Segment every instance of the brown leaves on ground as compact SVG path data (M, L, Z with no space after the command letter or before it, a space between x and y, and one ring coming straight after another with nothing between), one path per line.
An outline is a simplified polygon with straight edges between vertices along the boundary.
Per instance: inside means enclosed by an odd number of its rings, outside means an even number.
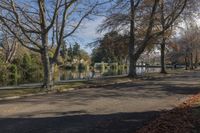
M200 101L200 94L199 94L192 97L187 100L182 104L178 107L170 111L168 111L161 113L160 117L155 120L151 122L146 126L136 132L137 133L197 133L199 132L195 129L198 128L200 125L200 119L199 117L195 117L193 113L193 105L194 105Z
M198 95L195 95L190 98L181 104L179 108L191 107L197 104L200 104L200 94L196 94Z

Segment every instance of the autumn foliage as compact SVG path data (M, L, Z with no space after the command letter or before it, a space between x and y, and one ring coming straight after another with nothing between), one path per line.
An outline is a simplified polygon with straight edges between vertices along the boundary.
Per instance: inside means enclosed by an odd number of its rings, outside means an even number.
M183 103L178 107L170 111L165 111L162 113L161 113L160 117L155 120L151 122L147 125L141 129L136 132L137 133L196 133L198 129L197 129L200 124L200 119L199 117L195 117L193 107L194 109L194 105L196 105L200 100L200 94L199 94L190 98Z

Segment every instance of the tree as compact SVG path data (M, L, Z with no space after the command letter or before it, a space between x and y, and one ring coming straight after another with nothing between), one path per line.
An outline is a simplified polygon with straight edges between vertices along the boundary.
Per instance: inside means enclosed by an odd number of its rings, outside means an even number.
M126 30L129 28L130 37L129 50L129 76L132 77L136 77L136 63L140 56L145 50L148 45L149 45L151 41L157 38L162 35L163 32L168 30L174 23L183 11L185 9L187 2L187 0L171 0L174 4L173 9L166 15L165 20L166 18L166 23L162 29L163 30L157 30L157 26L160 21L157 15L159 10L159 4L160 0L143 1L139 0L127 0L125 1L117 0L116 4L112 7L116 9L116 10L111 12L105 20L101 27L104 31L105 29L112 30L122 30L120 31ZM140 32L143 32L142 36L138 36ZM123 9L118 7L124 7Z
M73 49L71 45L70 45L68 49L68 55L70 63L72 64L72 62L74 57L73 53Z
M0 37L1 42L0 43L0 47L2 48L2 52L4 59L3 58L5 64L6 63L11 63L16 53L18 46L18 42L16 38L9 35L5 30L5 29L2 28L1 33L2 31L1 35L1 39Z
M173 64L185 64L185 66L186 70L191 69L197 68L197 66L199 62L199 55L198 51L200 50L199 35L200 37L199 27L195 21L196 20L192 20L190 21L185 23L180 32L178 37L177 37L171 41L170 48L172 49L167 56Z
M165 56L166 42L170 37L176 29L177 26L178 28L180 21L181 23L181 19L185 19L186 16L189 16L192 17L196 15L193 15L196 10L196 5L197 5L200 3L195 0L191 0L187 2L187 5L183 6L179 5L183 8L178 9L174 9L174 7L178 7L178 5L182 3L178 2L174 2L174 0L160 0L159 9L160 28L161 32L162 30L161 41L160 45L161 47L161 73L166 74L165 61ZM171 10L174 10L174 13L171 15L175 14L174 15L180 16L179 18L174 21L174 22L168 30L165 30L164 28L168 23L169 19L167 18L171 12ZM188 10L184 10L186 8ZM182 12L183 14L183 15L181 14ZM184 11L183 13L183 9Z
M86 51L82 49L80 51L80 59L82 59L88 63L90 63L90 57Z
M53 78L54 66L57 62L57 60L63 40L71 36L80 26L84 19L88 17L94 10L97 6L103 4L96 1L92 1L88 0L86 5L79 0L36 0L32 1L26 0L20 1L22 0L0 0L0 21L4 27L6 27L10 34L15 37L20 44L29 49L40 54L42 59L44 71L44 75L43 88L51 88L53 85ZM55 50L52 57L49 56L49 52L52 48L50 45L51 43ZM52 42L49 41L52 40Z
M75 43L74 47L73 45L73 56L75 56L79 61L80 59L80 45L78 43Z
M120 64L122 64L124 60L126 60L128 56L128 42L127 35L121 35L117 32L110 32L106 34L105 34L103 38L99 39L94 45L95 45L95 47L92 53L92 61L93 63L98 62L103 62L101 61L108 62L116 62Z
M194 69L194 63L196 68L197 64L198 64L198 51L200 47L199 38L200 34L199 30L199 26L193 22L191 22L191 24L190 22L188 26L187 24L187 28L182 32L180 40L181 44L180 46L181 50L185 52L185 63L190 65L190 69ZM195 59L195 64L194 62Z

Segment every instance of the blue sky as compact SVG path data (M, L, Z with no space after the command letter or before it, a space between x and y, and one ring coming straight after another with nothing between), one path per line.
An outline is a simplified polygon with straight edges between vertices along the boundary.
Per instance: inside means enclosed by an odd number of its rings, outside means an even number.
M87 44L93 42L100 37L101 37L106 33L98 33L96 32L98 27L103 21L106 18L102 16L106 14L105 13L105 9L110 7L111 4L109 0L88 0L89 1L93 1L95 4L95 1L99 1L101 3L108 2L110 3L102 4L104 5L98 7L97 12L100 14L98 15L93 15L95 14L88 16L91 17L89 18L94 20L90 20L85 19L79 28L75 33L73 39L70 38L70 42L78 42L81 46L81 48L85 50L90 54L92 53L92 48L86 47ZM84 1L85 3L86 1L86 0ZM87 5L86 7L88 8ZM75 15L76 17L76 14Z
M104 18L104 17L97 16L93 15L90 15L90 19L91 18L94 20L89 20L85 19L77 31L74 33L72 38L70 37L65 40L67 40L70 42L67 44L74 44L74 42L78 42L81 46L81 48L85 50L90 54L91 54L92 50L92 48L86 47L87 44L92 42L103 35L103 33L101 34L96 32L97 27L101 24ZM30 5L36 5L35 7L37 8L37 1L31 1L31 4L29 0L15 0L17 1L26 4L28 1ZM78 13L75 13L70 17L72 20L77 17L78 17L82 16L78 14L80 14L80 12L76 12ZM52 5L52 2L46 4L48 4L48 7L53 6L54 9L54 5ZM94 2L98 0L87 0L90 1L94 1L92 2L96 3ZM101 2L106 1L108 0L99 0ZM88 5L84 5L87 6L83 8L89 8ZM86 0L82 2L87 2ZM98 9L99 11L101 10L99 9ZM104 13L104 10L103 11ZM73 25L73 22L72 23ZM51 40L51 37L50 38Z
M101 24L104 18L105 17L97 17L93 20L88 20L84 21L84 22L80 28L75 35L75 41L76 41L80 44L82 49L86 50L90 55L92 51L92 48L86 47L87 44L94 41L98 38L103 36L103 33L97 33L96 31L97 27Z

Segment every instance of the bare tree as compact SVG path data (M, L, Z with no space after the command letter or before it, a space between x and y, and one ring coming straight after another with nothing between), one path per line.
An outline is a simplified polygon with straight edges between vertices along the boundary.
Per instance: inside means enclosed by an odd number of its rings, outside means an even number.
M10 36L10 35L2 26L1 30L1 34L0 43L1 41L0 45L1 43L0 48L1 46L2 50L4 58L4 63L11 63L16 53L18 46L18 42L16 38L12 36Z
M170 1L174 3L172 9L165 16L165 24L163 24L162 30L157 30L158 28L158 24L160 21L159 13L160 8L159 7L161 1L159 0L142 1L140 0L126 0L126 3L125 1L117 0L117 5L116 5L112 8L117 8L116 12L111 12L108 16L104 23L101 27L104 29L115 30L127 30L127 27L130 27L130 34L129 55L129 59L130 63L129 68L129 76L132 77L136 77L136 63L140 56L145 50L152 40L156 39L166 32L174 23L183 11L185 8L187 4L187 0L172 0ZM119 7L123 7L127 6L128 4L128 8L119 11ZM143 32L142 36L138 36L141 31Z
M199 40L200 33L199 32L199 26L193 22L190 23L190 24L186 26L188 28L184 29L183 30L181 36L181 42L180 47L183 52L184 50L185 56L185 63L189 65L190 69L194 69L194 66L197 67L198 61L198 55L199 57L198 51L200 47ZM186 68L187 70L187 67Z
M196 6L200 3L195 0L193 0L187 1L187 4L183 4L184 1L178 1L174 2L174 0L160 0L159 8L160 24L162 33L161 38L161 44L160 42L161 50L161 73L166 74L165 61L165 56L166 42L170 37L174 31L178 28L175 27L178 27L180 22L186 18L184 17L195 17L195 15L194 15L197 10L197 8ZM172 24L170 29L169 30L165 30L164 28L168 23L170 18L168 18L169 14L170 16L175 15L180 17L177 20L176 18L173 24ZM172 11L174 12L171 12Z
M10 34L14 36L20 44L29 49L40 54L43 63L44 71L44 78L43 87L50 88L53 84L53 71L54 66L57 62L57 58L59 54L63 39L64 40L71 36L80 26L84 19L86 19L94 10L97 6L103 4L104 2L99 3L98 1L93 1L87 0L87 4L82 2L81 0L35 0L31 1L27 0L22 1L20 0L0 0L0 20L2 24L6 27ZM55 51L52 56L49 55L49 51L54 47ZM12 30L16 28L18 30Z

